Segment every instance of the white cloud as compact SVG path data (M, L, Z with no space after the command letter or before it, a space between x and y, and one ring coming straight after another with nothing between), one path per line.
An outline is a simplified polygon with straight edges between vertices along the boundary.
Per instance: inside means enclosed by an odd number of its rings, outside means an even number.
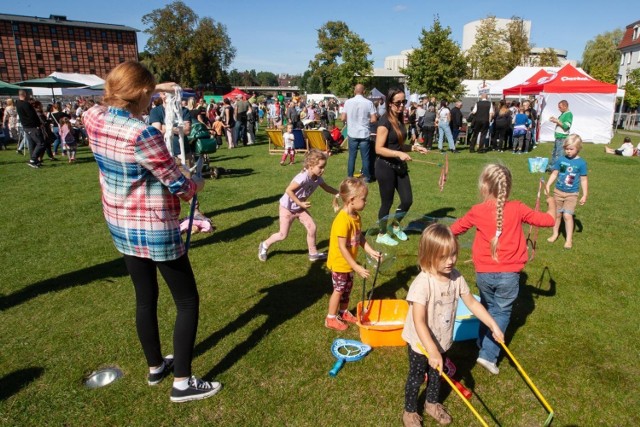
M407 6L402 4L399 4L395 6L393 8L394 13L395 12L401 12L407 10Z

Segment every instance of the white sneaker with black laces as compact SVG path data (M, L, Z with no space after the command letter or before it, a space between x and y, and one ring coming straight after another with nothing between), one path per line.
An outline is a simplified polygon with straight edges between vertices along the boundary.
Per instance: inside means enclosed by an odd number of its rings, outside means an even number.
M179 390L174 386L171 392L170 401L177 403L205 399L214 395L223 387L219 382L211 382L202 380L192 375L188 380L188 387L184 390Z
M322 260L326 260L327 258L327 254L322 252L318 252L314 254L309 254L309 261L313 261L311 262Z

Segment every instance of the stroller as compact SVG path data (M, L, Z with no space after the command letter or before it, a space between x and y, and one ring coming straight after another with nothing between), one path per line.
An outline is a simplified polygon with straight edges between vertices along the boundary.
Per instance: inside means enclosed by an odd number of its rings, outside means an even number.
M192 150L194 154L194 161L197 161L200 156L202 156L203 160L202 176L217 179L223 172L222 168L213 167L210 163L209 155L215 153L218 147L215 139L211 137L209 130L201 123L194 123L191 128L191 132L189 136L191 142Z

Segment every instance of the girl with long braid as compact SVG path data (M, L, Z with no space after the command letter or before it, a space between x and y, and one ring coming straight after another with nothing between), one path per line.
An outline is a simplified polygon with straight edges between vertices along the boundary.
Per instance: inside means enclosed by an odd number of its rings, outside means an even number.
M512 184L512 174L506 166L498 164L488 164L483 170L479 179L479 190L482 202L473 206L466 214L452 225L451 229L456 236L473 227L477 228L472 248L472 256L476 274L476 280L481 298L481 303L495 320L504 334L508 326L513 304L518 294L520 274L528 259L527 246L522 225L524 223L540 227L553 227L556 210L554 198L546 192L548 209L546 213L533 210L521 202L509 200ZM480 349L477 362L494 375L500 373L497 364L500 348L485 325L481 325L477 344Z

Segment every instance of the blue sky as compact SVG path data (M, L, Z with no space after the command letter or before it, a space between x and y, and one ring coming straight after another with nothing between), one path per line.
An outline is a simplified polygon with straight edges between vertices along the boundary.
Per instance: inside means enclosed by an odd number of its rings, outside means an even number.
M225 25L231 41L237 52L232 68L295 74L304 72L317 51L317 29L329 20L342 20L370 45L375 68L382 67L386 56L397 55L403 50L417 46L422 27L429 29L436 13L443 25L451 28L453 39L461 44L463 27L466 23L493 15L502 18L509 18L515 15L532 22L530 42L539 47L550 47L568 50L569 59L580 60L586 43L598 34L625 26L639 19L637 1L621 0L611 3L589 0L579 2L569 1L468 1L464 0L450 1L410 0L402 1L324 0L316 1L264 0L260 1L246 0L238 2L231 0L214 1L188 0L186 4L200 17L207 16ZM5 3L0 9L1 13L46 17L51 14L66 15L68 19L127 25L142 31L137 35L141 51L148 40L140 19L144 15L171 2L154 0L138 1L111 0L106 2L67 0L56 2L40 0L21 0Z

